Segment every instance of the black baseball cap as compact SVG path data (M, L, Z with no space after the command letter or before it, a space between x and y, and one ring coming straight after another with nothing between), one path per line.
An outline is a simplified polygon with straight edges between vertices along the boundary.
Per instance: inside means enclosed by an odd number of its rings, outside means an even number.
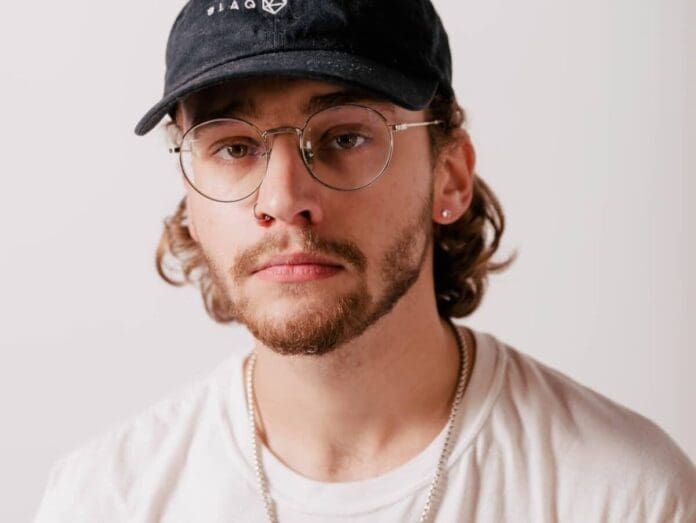
M230 80L261 75L287 75L319 80L339 81L365 89L409 110L419 110L427 106L438 91L448 96L454 96L451 84L451 57L447 34L430 0L190 0L175 19L167 44L165 84L163 98L148 111L135 128L136 135L144 135L156 126L166 114L173 115L177 101L195 92Z

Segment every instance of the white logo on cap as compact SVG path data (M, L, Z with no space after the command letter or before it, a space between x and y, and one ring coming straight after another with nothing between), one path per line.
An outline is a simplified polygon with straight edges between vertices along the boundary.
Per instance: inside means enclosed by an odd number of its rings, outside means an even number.
M276 14L287 5L287 0L262 0L262 9L274 15Z
M235 0L230 3L221 1L212 6L207 9L207 15L212 16L223 11L236 10L241 10L239 3L243 0ZM287 5L288 0L262 0L262 9L267 12L275 15ZM257 0L244 0L243 5L246 10L253 10L257 8ZM229 3L229 8L225 5Z

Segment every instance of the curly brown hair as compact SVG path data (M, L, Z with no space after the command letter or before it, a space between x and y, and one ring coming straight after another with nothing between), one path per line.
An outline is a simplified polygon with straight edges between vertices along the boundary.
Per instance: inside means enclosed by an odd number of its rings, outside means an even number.
M505 217L501 206L494 192L478 175L474 174L473 197L469 208L458 220L450 224L433 223L433 272L438 312L439 316L461 318L472 314L479 306L485 293L489 274L506 270L518 256L516 250L507 260L496 262L491 260L498 248L505 228ZM167 283L177 286L192 284L199 288L208 314L217 322L226 323L234 321L230 314L230 302L222 285L217 282L200 247L189 232L186 199L182 198L174 214L164 219L164 227L156 253L156 265L158 273ZM443 120L444 125L429 126L431 165L435 163L443 149L457 140L454 131L464 126L467 117L455 98L438 93L428 107L429 118ZM180 132L175 122L170 120L166 130L176 133Z

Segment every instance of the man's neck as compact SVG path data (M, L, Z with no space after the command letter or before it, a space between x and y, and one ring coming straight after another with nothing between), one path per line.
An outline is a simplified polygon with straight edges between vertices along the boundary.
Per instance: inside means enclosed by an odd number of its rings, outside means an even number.
M318 357L291 357L280 355L258 344L254 382L261 439L278 458L296 472L312 479L326 481L351 481L370 478L386 472L409 460L425 448L445 426L449 415L458 377L460 358L455 335L445 320L440 318L433 307L433 314L424 314L421 306L412 307L406 295L394 309L361 335L331 353ZM473 348L473 338L468 333L464 341Z

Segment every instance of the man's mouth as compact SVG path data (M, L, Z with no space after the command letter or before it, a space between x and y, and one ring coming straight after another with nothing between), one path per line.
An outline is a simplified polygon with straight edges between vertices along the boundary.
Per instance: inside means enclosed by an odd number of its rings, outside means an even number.
M323 279L336 275L345 269L341 264L325 256L308 253L297 252L272 256L258 265L251 274L265 281L281 283L294 283Z

